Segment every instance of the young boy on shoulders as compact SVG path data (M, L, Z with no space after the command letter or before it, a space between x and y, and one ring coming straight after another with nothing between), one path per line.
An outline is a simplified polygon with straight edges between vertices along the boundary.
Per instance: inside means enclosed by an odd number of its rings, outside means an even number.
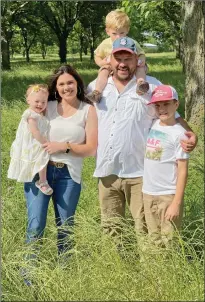
M115 40L120 37L124 37L128 34L130 27L130 20L126 13L119 10L114 10L109 13L106 17L105 23L106 29L106 33L110 37L104 40L100 44L95 51L95 62L100 68L97 79L96 84L95 90L89 95L87 95L90 101L95 102L99 102L101 97L102 92L106 86L108 78L112 71L109 61L112 50L112 45ZM146 81L145 83L146 73L145 54L139 44L135 41L138 57L138 62L136 74L137 82L137 92L140 96L149 90L149 85Z
M188 163L189 155L183 151L179 141L184 137L185 129L175 120L175 113L179 105L178 96L176 90L172 87L168 85L160 85L154 89L151 100L147 105L154 104L158 118L154 123L148 135L145 155L144 166L143 189L142 187L144 205L145 219L150 237L156 245L162 246L166 246L169 241L173 238L175 228L179 229L181 224L183 209L183 200L185 188L187 180L188 170Z

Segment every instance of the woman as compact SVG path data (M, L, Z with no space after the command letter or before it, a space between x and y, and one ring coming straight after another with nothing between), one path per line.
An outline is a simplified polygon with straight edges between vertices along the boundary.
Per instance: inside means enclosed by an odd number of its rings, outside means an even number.
M83 82L77 72L69 65L65 65L54 71L54 73L51 77L49 85L49 100L46 115L50 123L49 136L49 142L43 144L43 148L50 154L50 160L48 163L47 176L48 182L53 190L52 196L54 207L56 222L58 229L58 252L59 254L71 248L71 243L69 236L68 226L72 226L76 208L79 200L81 188L81 174L83 157L95 155L97 146L97 117L95 107L91 105L85 98ZM27 203L28 219L27 237L25 242L29 243L43 236L44 229L46 225L47 212L50 197L42 193L35 185L38 176L36 175L31 183L25 183L25 194Z

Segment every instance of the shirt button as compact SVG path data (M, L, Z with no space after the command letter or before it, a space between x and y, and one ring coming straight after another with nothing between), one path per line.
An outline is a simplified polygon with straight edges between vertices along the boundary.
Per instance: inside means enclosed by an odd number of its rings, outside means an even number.
M112 147L109 148L112 149Z
M115 108L115 111L117 111L117 108Z
M110 135L113 136L113 134Z
M112 122L115 123L115 121Z

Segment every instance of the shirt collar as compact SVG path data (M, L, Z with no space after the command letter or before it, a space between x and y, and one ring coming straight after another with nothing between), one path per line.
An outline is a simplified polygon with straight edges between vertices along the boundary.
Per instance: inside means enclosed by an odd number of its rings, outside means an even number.
M120 94L122 94L131 88L129 87L132 87L133 83L136 84L136 76L134 75L131 80L127 83L123 90ZM113 80L113 77L112 76L108 78L108 84L112 84L110 85L115 86L115 84Z

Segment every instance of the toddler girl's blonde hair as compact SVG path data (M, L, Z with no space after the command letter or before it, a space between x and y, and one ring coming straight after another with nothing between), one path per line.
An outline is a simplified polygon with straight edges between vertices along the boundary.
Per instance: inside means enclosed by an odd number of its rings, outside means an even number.
M124 12L118 9L114 10L107 14L105 21L105 25L109 30L109 28L113 29L118 30L122 28L124 28L128 30L129 32L130 26L130 20L127 14Z
M27 89L26 94L26 98L32 93L40 91L43 91L48 93L48 86L45 84L31 84L33 85L29 85L29 87Z

